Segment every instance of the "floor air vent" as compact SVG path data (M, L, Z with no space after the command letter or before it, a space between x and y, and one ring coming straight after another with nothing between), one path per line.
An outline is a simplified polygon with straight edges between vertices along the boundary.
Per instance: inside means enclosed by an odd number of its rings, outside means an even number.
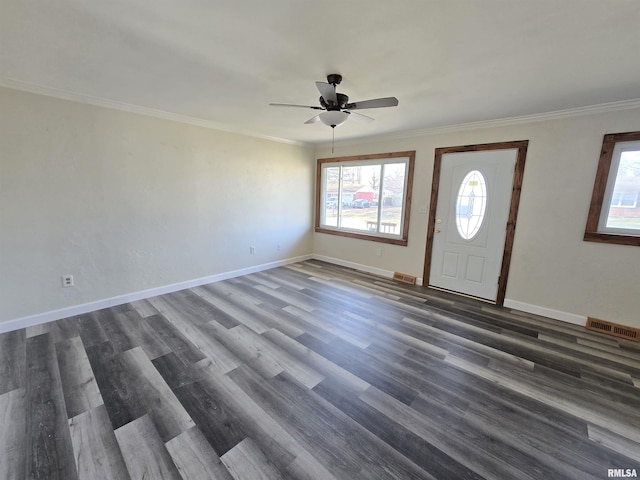
M640 342L640 329L614 323L599 319L588 317L586 328L592 330L597 331L618 337Z
M416 285L417 279L415 276L410 275L398 272L394 272L393 276L393 280L412 285Z

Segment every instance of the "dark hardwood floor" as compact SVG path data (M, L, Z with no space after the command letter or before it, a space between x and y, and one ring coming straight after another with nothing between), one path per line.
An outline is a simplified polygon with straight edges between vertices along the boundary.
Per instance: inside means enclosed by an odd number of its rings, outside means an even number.
M0 335L0 479L176 479L193 480L216 479L363 479L606 479L610 469L635 469L640 476L640 345L591 332L579 327L417 287L401 285L390 280L316 261L309 261Z

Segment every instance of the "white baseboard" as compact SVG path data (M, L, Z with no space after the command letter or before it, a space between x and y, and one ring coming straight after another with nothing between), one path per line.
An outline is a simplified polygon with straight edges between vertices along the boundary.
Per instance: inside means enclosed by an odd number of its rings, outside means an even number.
M505 299L504 306L505 307L550 318L581 326L586 326L587 317L585 316L575 314L551 309L544 307L508 299Z
M505 307L554 319L581 326L586 326L587 317L571 313L551 309L544 307L508 299L505 299L503 306ZM312 258L330 263L390 278L392 277L394 272L340 259L316 254L313 254ZM423 278L417 278L417 285L423 285Z
M306 255L249 267L154 288L64 308L6 321L0 323L0 334L61 319L152 297L178 291L266 270L311 259L315 259L385 277L392 278L394 272L366 265L317 254ZM582 326L586 324L587 317L571 313L551 309L506 298L504 302L505 307L554 319ZM422 285L423 279L418 277L417 284Z
M394 273L394 272L374 267L367 265L361 264L323 255L313 254L313 259L314 259L346 267L385 277L392 278ZM423 278L417 278L416 285L422 285Z
M100 300L19 318L0 322L0 334L19 329L46 323L57 320L131 302L178 291L220 281L266 270L289 264L312 259L312 254L287 259L254 266L195 279L122 295Z

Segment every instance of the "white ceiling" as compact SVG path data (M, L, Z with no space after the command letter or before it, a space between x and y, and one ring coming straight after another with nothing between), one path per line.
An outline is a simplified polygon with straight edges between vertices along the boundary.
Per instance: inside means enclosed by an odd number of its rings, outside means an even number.
M367 125L351 119L336 129L336 139L349 139L542 113L640 98L640 1L634 0L289 0L0 0L0 85L140 111L154 110L235 132L308 143L328 142L331 129L321 124L303 125L317 111L271 107L270 102L317 105L319 94L313 82L326 80L327 73L341 73L345 79L337 89L355 101L395 95L399 100L399 107L362 111L377 120Z

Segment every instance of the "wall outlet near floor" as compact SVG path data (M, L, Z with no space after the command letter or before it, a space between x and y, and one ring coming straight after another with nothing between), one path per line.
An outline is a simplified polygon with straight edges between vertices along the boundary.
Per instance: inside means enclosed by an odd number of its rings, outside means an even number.
M382 248L376 248L376 256L381 256L382 254Z
M249 250L252 255L256 253L256 247L254 246L250 246Z
M73 275L64 275L61 277L62 281L62 287L65 288L73 287L74 285L74 280Z

